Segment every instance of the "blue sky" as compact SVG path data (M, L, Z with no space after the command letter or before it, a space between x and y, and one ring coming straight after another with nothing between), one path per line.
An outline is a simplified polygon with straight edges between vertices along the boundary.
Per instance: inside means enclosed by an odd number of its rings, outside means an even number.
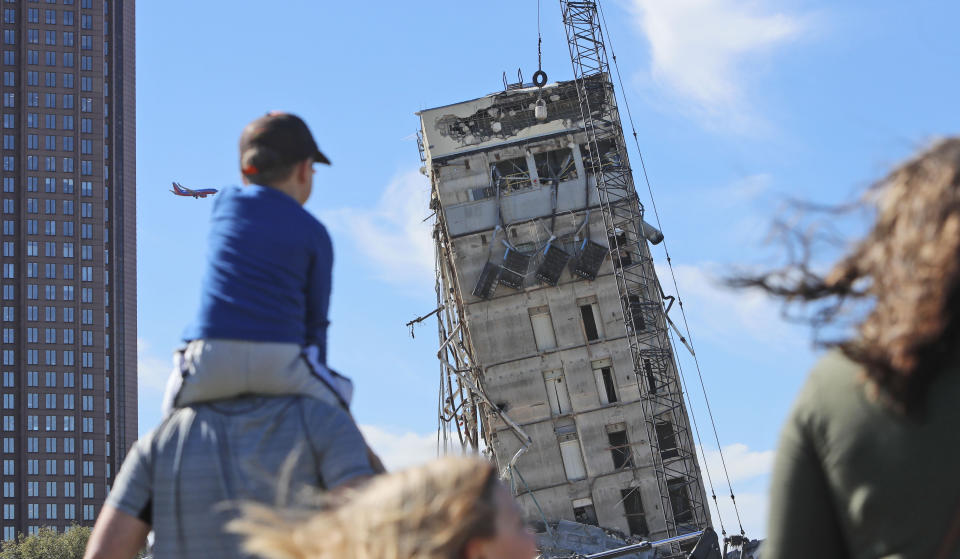
M245 122L271 109L289 110L304 116L334 166L319 171L308 209L329 225L336 249L330 339L330 363L356 380L355 414L375 446L396 466L431 456L438 372L434 326L422 326L412 340L404 323L434 308L429 229L419 222L429 214L415 141L417 110L474 98L502 89L501 73L531 75L536 68L537 0L514 0L333 3L301 0L208 2L139 2L137 18L139 355L141 434L159 422L159 400L171 353L197 305L211 200L178 199L168 192L172 179L197 188L237 184L236 140ZM607 0L605 14L690 323L698 356L748 534L763 536L769 466L779 427L815 355L807 330L782 321L777 306L758 294L728 292L715 281L735 266L773 263L777 249L764 244L772 219L788 196L833 203L850 199L902 159L934 138L960 131L960 112L956 108L958 44L954 29L960 6L943 1L841 3L791 0ZM572 78L558 2L541 0L544 68L552 81ZM681 356L701 429L709 425L698 380L687 356ZM725 495L720 471L713 472L718 495ZM736 523L727 512L723 519L729 531ZM707 451L707 464L716 463L715 451ZM654 251L664 269L663 251Z

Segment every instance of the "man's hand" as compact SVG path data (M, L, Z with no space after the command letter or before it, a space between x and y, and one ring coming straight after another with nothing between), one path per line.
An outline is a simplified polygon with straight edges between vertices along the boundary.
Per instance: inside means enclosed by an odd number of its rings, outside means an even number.
M144 545L151 526L137 518L108 505L104 505L96 522L86 548L84 559L133 559Z

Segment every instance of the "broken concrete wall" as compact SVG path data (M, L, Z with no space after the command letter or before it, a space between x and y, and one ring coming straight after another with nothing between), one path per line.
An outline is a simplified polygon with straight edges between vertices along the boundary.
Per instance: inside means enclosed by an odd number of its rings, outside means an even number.
M509 90L474 100L418 112L422 122L425 146L434 160L482 149L582 129L581 110L576 86L572 81L545 85L541 90L534 88ZM613 90L602 76L590 78L593 106L601 106L601 100L609 100ZM547 108L547 120L539 121L534 116L534 108L538 99L543 99Z

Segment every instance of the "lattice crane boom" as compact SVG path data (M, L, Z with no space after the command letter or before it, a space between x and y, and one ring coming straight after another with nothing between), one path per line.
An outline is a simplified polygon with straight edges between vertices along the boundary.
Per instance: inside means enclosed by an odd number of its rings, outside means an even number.
M634 365L634 373L641 390L647 435L661 500L661 508L670 535L705 527L709 519L691 435L687 424L682 392L677 376L660 289L643 230L643 209L635 189L610 75L610 71L596 2L560 0L575 82L578 87L583 123L591 148L589 154L595 174L601 209L621 300L622 312ZM657 425L668 423L674 426L677 448L661 448ZM675 510L671 495L682 488L688 493L690 510ZM591 95L589 90L598 81L586 79L598 75L607 76L600 82L610 89L606 96Z

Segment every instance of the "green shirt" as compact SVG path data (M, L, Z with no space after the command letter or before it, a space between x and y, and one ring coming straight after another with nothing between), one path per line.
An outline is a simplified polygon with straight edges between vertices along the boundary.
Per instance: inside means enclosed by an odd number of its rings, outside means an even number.
M802 558L934 558L960 505L960 373L955 365L936 378L931 384L922 418L906 418L868 396L860 367L836 351L832 351L815 366L797 400L782 433L773 474L767 540L763 547L763 559ZM951 556L960 558L960 541Z

